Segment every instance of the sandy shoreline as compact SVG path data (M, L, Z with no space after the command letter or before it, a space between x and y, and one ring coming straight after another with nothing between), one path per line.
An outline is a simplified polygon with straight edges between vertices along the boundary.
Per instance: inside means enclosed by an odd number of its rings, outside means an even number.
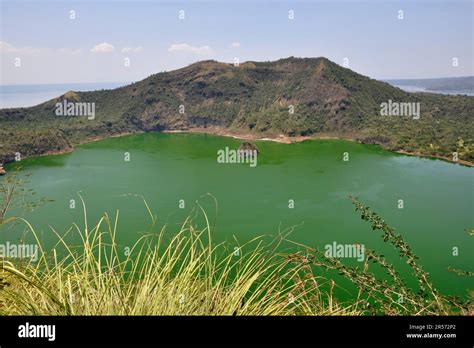
M310 136L298 136L292 137L281 134L274 136L261 137L257 135L253 134L231 131L221 127L209 127L203 128L197 127L184 130L165 130L161 133L195 133L208 134L229 137L236 139L252 141L271 141L284 144L288 144L300 142L307 140L342 140L360 143L352 135L343 136L339 136L327 133ZM81 145L106 139L131 135L136 134L142 134L146 132L125 132L125 133L96 137L82 141L76 145L68 148L57 151L50 151L36 156L60 155L73 152L75 147ZM421 158L433 158L442 160L453 164L457 164L474 167L474 163L468 161L460 160L456 162L447 157L439 156L426 155L418 153L401 150L395 151L387 150L387 151L404 155L420 157Z
M275 137L258 137L257 135L234 132L218 127L208 127L206 128L194 128L186 130L167 130L162 133L200 133L231 137L236 139L258 141L271 141L285 144L289 144L309 140L343 140L361 143L351 136L344 137L328 134L322 134L311 136L301 136L291 137L281 134ZM427 155L419 153L402 150L395 151L387 150L387 151L404 155L413 156L423 158L433 158L442 160L453 164L457 164L474 167L474 163L468 161L460 160L456 162L449 157L441 156Z
M332 140L339 140L356 141L355 139L349 136L345 137L342 137L326 133L313 136L297 136L291 137L283 134L279 134L275 136L269 136L261 137L257 135L253 134L231 131L221 127L208 127L204 128L192 128L185 130L166 130L162 133L200 133L216 135L235 138L236 139L244 140L261 141L271 141L280 143L285 144L289 144L303 141L308 140L323 139Z

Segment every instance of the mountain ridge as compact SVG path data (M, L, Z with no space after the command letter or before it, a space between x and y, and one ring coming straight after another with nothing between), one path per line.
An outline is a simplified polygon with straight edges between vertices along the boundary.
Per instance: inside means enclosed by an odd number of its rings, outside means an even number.
M474 121L472 113L474 109L474 97L437 95L426 93L408 93L385 82L372 79L340 66L326 58L302 58L288 57L275 61L261 62L247 61L236 66L211 60L200 61L176 70L154 74L142 80L116 89L87 92L69 92L33 107L5 109L0 110L0 163L12 161L18 151L23 157L67 150L86 141L120 134L153 131L176 131L196 128L219 127L232 131L270 137L282 134L289 137L310 136L327 133L343 135L350 133L360 142L377 144L394 151L405 151L440 157L451 157L453 152L458 152L460 160L474 162ZM420 103L422 112L419 121L409 117L380 115L381 104L389 101L404 103ZM95 118L56 116L56 105L65 101L77 103L93 103L95 107Z

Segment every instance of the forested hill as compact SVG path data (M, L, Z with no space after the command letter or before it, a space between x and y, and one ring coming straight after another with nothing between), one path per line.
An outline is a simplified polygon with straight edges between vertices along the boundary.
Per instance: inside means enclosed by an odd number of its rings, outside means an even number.
M214 61L202 61L178 70L154 74L143 80L118 89L87 92L70 92L34 107L0 110L0 163L13 160L15 152L20 152L23 157L32 155L65 150L87 140L119 134L145 131L184 130L195 127L221 126L235 131L253 133L263 136L282 134L292 136L328 133L344 137L354 138L367 143L375 143L392 150L404 150L421 154L452 157L452 152L458 152L460 159L474 162L474 97L405 92L386 83L368 78L323 58L295 58L291 57L272 62L246 62L238 66ZM94 117L58 115L58 103L94 104ZM419 105L419 118L412 115L397 115L397 110L393 108L398 102ZM380 114L385 108L385 115Z

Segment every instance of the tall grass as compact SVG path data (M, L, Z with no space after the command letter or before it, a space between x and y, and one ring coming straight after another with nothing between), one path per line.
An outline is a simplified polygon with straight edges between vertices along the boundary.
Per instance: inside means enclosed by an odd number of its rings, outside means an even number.
M443 315L450 314L473 315L472 303L439 293L419 263L419 259L400 235L375 213L353 198L353 202L362 219L370 222L374 231L381 231L384 240L398 250L401 259L405 259L417 284L416 288L409 287L406 280L385 257L372 250L366 250L365 262L362 267L349 267L339 259L327 256L322 251L299 245L290 253L282 253L282 244L288 242L288 230L271 239L261 236L231 250L228 243L213 244L211 228L205 212L201 210L205 223L203 228L197 228L193 217L189 217L176 232L161 228L159 232L142 235L127 252L117 243L116 233L119 222L119 213L112 217L105 213L90 229L84 202L84 225L81 229L76 223L66 234L53 231L58 239L56 245L46 251L33 227L24 218L13 218L27 226L39 246L39 261L23 263L4 259L0 261L0 315L380 315ZM327 272L320 277L321 270L329 270L349 279L359 291L357 297L348 303L339 303L333 293L336 277ZM65 239L70 232L80 236L81 244L74 247ZM369 262L377 265L386 275L382 276L369 266ZM154 225L157 221L145 203Z
M6 283L0 291L0 314L7 315L315 315L358 314L352 306L342 306L319 291L315 276L303 265L294 265L291 259L278 253L277 249L283 239L282 237L266 242L264 237L258 237L230 251L226 243L213 245L209 224L201 229L196 229L191 218L187 219L178 232L168 237L165 227L156 234L143 235L126 254L118 245L116 238L119 214L112 218L105 213L93 228L87 229L87 215L84 209L85 225L82 229L74 224L74 232L79 233L82 243L79 248L73 248L65 240L65 236L55 232L59 243L47 253L41 246L39 260L35 263L19 264L4 260L0 267L0 276ZM40 241L34 229L27 221L22 219L31 231L40 246Z

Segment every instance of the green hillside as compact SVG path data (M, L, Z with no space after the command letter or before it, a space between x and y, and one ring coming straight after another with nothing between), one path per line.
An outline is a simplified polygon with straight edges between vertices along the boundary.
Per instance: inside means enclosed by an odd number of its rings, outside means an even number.
M0 110L0 162L13 161L15 152L20 152L22 157L69 149L79 143L101 137L146 131L183 130L195 127L221 126L236 131L268 136L283 134L291 136L307 136L328 133L356 139L362 142L379 144L390 150L404 150L427 155L451 157L454 151L459 152L459 159L474 162L474 97L452 96L405 92L386 83L374 80L337 65L325 58L295 58L291 57L273 62L246 62L239 66L211 61L202 61L174 71L155 74L143 80L118 89L89 92L69 92L62 96L33 107ZM55 104L62 101L95 103L95 119L81 116L57 116ZM380 104L390 101L408 103L420 103L420 119L406 116L380 116ZM288 111L294 107L294 114Z

